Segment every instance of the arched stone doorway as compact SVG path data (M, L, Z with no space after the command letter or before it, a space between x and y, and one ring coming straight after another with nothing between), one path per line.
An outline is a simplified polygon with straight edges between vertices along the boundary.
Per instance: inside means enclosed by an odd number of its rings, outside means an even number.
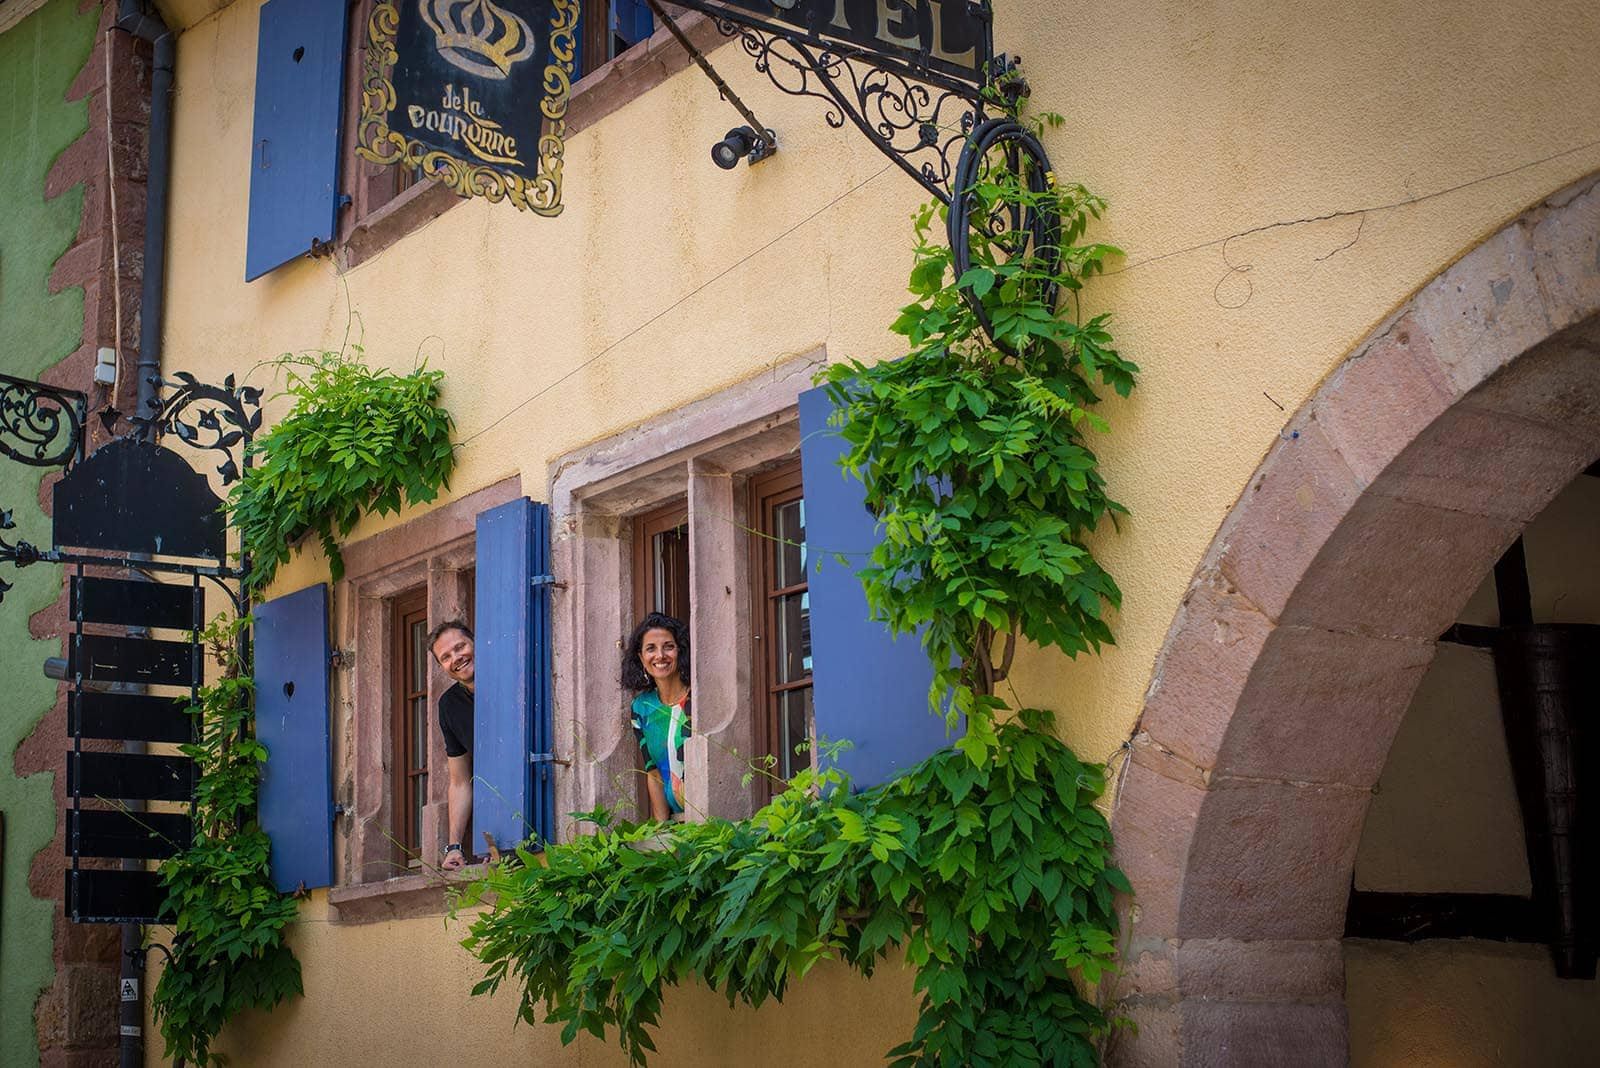
M1290 421L1208 549L1159 657L1112 818L1118 855L1137 892L1116 998L1139 1031L1118 1034L1108 1056L1120 1065L1343 1064L1349 1056L1341 942L1354 857L1369 799L1399 724L1442 633L1504 550L1562 487L1600 456L1600 179L1590 178L1524 214L1429 283L1357 349Z

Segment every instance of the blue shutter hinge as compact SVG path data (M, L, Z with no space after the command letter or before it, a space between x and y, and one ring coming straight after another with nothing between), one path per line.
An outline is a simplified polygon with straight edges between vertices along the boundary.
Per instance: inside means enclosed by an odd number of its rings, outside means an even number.
M572 763L569 759L565 759L557 757L552 753L548 753L530 752L529 760L531 764L558 764L565 767L570 767Z
M531 583L532 587L548 586L554 589L565 590L568 588L565 582L557 581L552 574L535 575L531 579Z
M350 809L342 803L334 803L331 807L331 817L336 818L340 816L350 814Z

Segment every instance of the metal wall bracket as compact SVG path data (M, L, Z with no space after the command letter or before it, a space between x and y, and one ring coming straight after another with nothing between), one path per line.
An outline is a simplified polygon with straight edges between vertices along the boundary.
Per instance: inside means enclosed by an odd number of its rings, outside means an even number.
M851 123L898 166L943 203L951 202L954 167L969 134L985 117L985 92L996 78L997 66L1009 70L1015 63L996 63L993 52L992 25L987 4L972 4L969 10L983 21L985 31L976 66L978 75L970 82L924 64L881 54L863 46L826 37L713 0L674 0L679 5L708 15L725 36L738 38L743 49L776 88L787 95L812 97L826 103L825 122L837 129Z
M69 467L84 456L87 397L83 393L0 373L0 455L30 466L41 467Z

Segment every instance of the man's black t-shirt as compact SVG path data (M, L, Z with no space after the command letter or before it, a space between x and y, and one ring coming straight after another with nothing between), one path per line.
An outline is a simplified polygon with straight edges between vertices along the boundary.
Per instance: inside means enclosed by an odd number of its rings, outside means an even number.
M457 682L440 695L438 705L439 723L444 740L447 757L455 757L471 754L474 732L474 693L461 683Z

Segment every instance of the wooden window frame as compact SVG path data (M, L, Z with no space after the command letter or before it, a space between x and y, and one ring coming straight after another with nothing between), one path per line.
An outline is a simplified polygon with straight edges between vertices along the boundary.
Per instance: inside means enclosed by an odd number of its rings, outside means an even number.
M411 682L417 666L413 660L412 632L419 620L425 632L429 626L427 587L418 587L394 597L390 604L392 646L390 688L390 725L394 760L392 783L394 793L392 806L394 839L398 866L415 867L421 862L422 830L418 813L417 798L426 799L426 783L431 771L426 749L417 760L412 704L419 696L423 699L425 727L428 707L427 669L423 670L424 686L420 692L411 690Z
M654 607L654 569L652 565L652 544L656 536L688 525L688 507L686 501L681 499L635 517L633 521L633 601L635 621L642 620ZM687 624L689 620L686 611L680 618ZM688 577L685 573L683 586L688 587Z
M778 683L777 608L780 598L808 590L809 581L778 589L774 588L775 568L768 538L776 536L773 514L777 508L804 498L801 462L796 458L770 470L753 475L747 480L747 514L751 532L748 537L750 616L757 629L753 635L751 705L759 756L782 760L778 750L781 732L780 695L814 686L811 674L789 683ZM776 764L772 775L762 777L769 798L782 790ZM816 762L813 748L810 761Z

